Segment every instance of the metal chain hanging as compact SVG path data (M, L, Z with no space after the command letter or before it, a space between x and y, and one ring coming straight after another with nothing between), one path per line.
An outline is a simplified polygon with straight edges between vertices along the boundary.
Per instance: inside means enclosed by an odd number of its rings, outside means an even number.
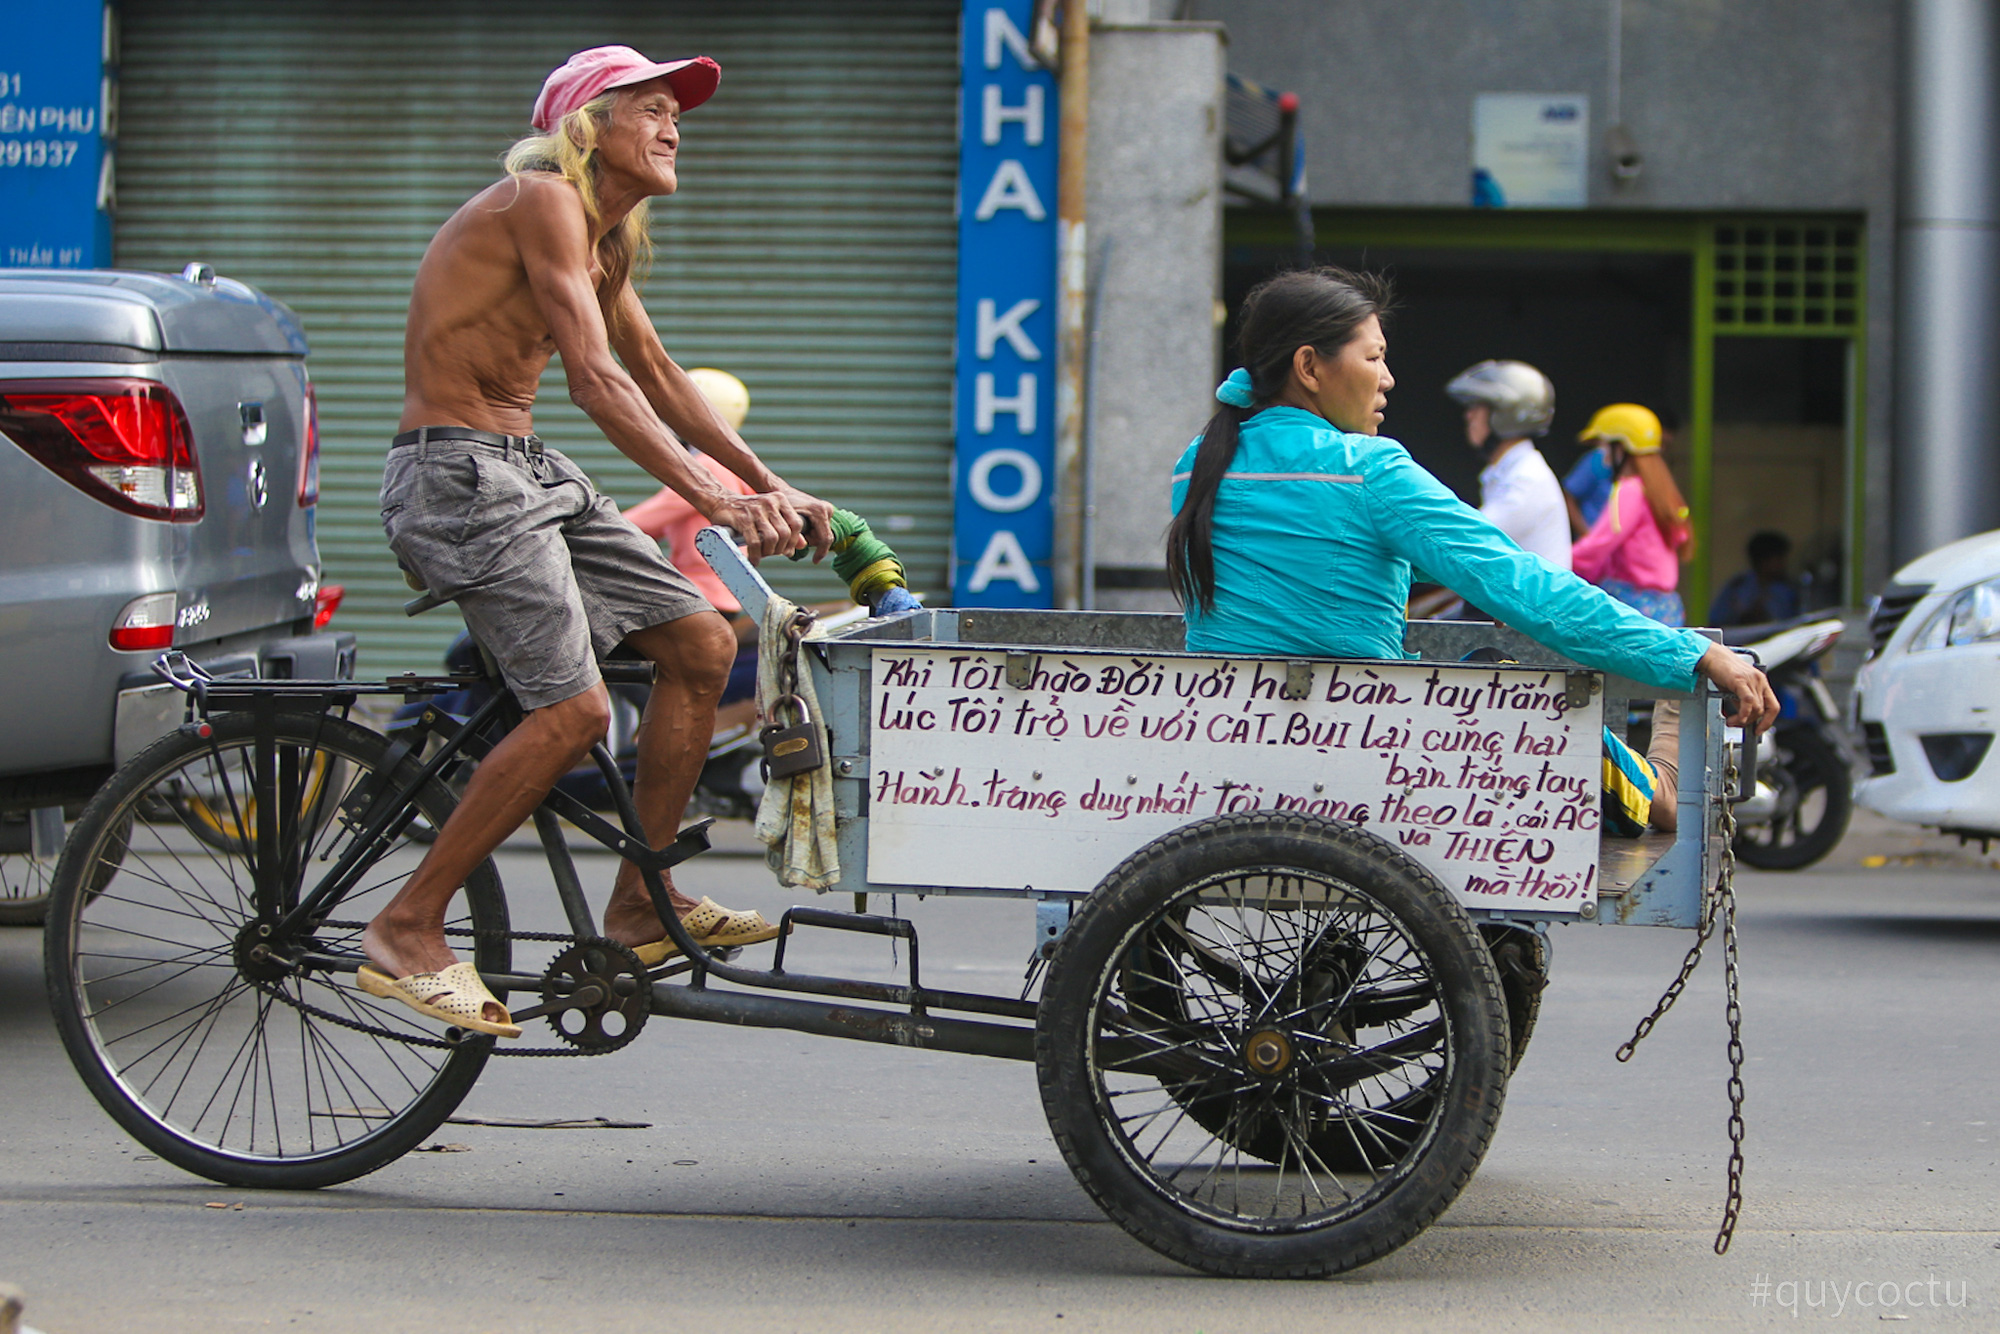
M1621 1062L1630 1062L1639 1044L1680 997L1698 964L1719 920L1722 926L1726 1000L1725 1009L1729 1071L1726 1087L1730 1107L1728 1134L1731 1146L1727 1167L1727 1187L1723 1217L1713 1248L1719 1256L1728 1251L1742 1208L1743 1143L1745 1138L1743 1069L1745 1057L1742 1041L1738 941L1733 881L1736 823L1733 803L1723 800L1719 825L1722 846L1720 874L1714 890L1705 899L1697 936L1676 975L1652 1011L1639 1022L1632 1037L1619 1047L1615 1057ZM1734 763L1729 764L1725 778L1725 794L1738 791L1739 774Z
M798 656L805 636L817 619L817 612L808 607L796 607L785 629L788 644L785 652L776 665L778 693L780 698L797 693Z

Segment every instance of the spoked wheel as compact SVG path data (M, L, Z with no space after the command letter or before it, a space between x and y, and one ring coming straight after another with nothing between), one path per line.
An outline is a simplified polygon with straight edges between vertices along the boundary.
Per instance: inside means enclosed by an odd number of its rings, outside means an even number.
M1843 838L1852 812L1852 780L1845 761L1833 745L1808 726L1776 731L1764 744L1768 747L1758 765L1760 782L1775 789L1775 809L1767 823L1739 825L1734 848L1738 860L1760 869L1781 870L1801 869L1823 858Z
M1200 821L1157 840L1120 865L1093 894L1061 939L1039 1010L1035 1051L1043 1102L1058 1144L1081 1184L1116 1222L1163 1254L1209 1273L1251 1277L1313 1277L1356 1267L1401 1246L1441 1214L1472 1176L1497 1125L1510 1061L1508 1019L1490 954L1457 902L1429 873L1375 836L1339 822L1261 811Z
M0 925L39 925L45 917L56 857L37 854L31 823L34 817L29 811L0 814Z
M162 783L154 795L170 806L173 819L205 843L221 851L240 855L249 850L255 838L258 800L254 793L201 790L197 785L181 782ZM332 817L337 805L321 800L318 788L330 780L332 760L323 752L314 756L304 776L309 788L300 797L300 810L313 813L321 822Z
M36 817L33 812L18 812L0 815L0 926L34 926L42 924L46 917L58 856L36 850L31 824ZM99 889L114 868L101 868L97 879ZM60 812L66 823L77 811L73 806Z
M328 715L279 716L273 723L275 799L255 803L257 756L254 718L237 712L215 718L209 738L176 731L120 770L88 805L71 831L54 879L46 938L47 972L58 1028L72 1060L95 1097L128 1132L168 1162L225 1184L307 1189L352 1179L391 1162L437 1128L470 1089L492 1048L487 1037L447 1044L444 1031L395 1002L372 999L352 986L362 928L414 869L423 851L397 829L328 918L299 940L279 940L270 929L353 846L370 792L381 791L386 743L378 734ZM506 907L491 862L478 867L453 905L452 945L488 973L509 968ZM415 797L423 816L441 826L453 806L449 791L433 781Z

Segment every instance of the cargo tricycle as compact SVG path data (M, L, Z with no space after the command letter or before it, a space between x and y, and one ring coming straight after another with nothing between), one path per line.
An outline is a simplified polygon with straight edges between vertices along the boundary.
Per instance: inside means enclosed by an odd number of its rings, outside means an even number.
M1412 623L1406 661L1190 655L1175 615L919 608L798 642L784 720L824 801L793 830L824 842L819 904L789 909L767 967L701 949L666 908L663 871L706 849L706 821L649 848L617 766L598 748L616 821L556 791L533 816L569 930L517 931L492 861L469 877L448 934L530 1032L516 1043L438 1027L354 988L362 928L423 855L412 825L443 825L457 775L521 717L504 688L464 723L435 708L390 740L350 716L363 696L423 697L467 683L455 676L339 681L218 680L169 653L160 670L188 695L184 725L117 771L68 836L45 940L61 1037L92 1093L141 1144L184 1169L232 1185L306 1189L340 1183L389 1164L443 1124L492 1057L604 1055L632 1043L655 1017L755 1026L1032 1062L1053 1136L1083 1189L1132 1236L1197 1270L1239 1276L1323 1276L1380 1258L1434 1222L1467 1184L1495 1132L1509 1075L1531 1038L1555 925L1707 927L1728 851L1725 724L1708 688L1683 698L1679 833L1624 840L1600 829L1601 726L1631 699L1671 693L1589 671L1494 625ZM1018 899L1029 980L1019 995L961 993L924 979L915 925L887 908L905 895ZM657 967L602 936L566 845L566 826L640 865L678 950ZM800 971L805 930L865 932L900 940L908 978L890 983ZM715 529L701 548L755 616L776 596ZM651 666L609 662L607 678L645 677Z

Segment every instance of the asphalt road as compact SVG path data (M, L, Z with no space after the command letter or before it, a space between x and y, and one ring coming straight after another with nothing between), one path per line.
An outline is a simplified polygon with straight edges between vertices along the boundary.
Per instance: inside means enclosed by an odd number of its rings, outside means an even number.
M30 1322L50 1334L281 1328L442 1333L560 1329L943 1330L1647 1329L1889 1320L2000 1328L2000 870L1971 851L1862 818L1846 845L1807 874L1742 876L1749 1138L1745 1213L1731 1252L1713 1256L1726 1149L1721 972L1713 959L1630 1066L1612 1054L1675 971L1686 932L1564 927L1539 1027L1480 1175L1442 1221L1397 1254L1331 1282L1257 1283L1204 1279L1158 1257L1103 1220L1071 1179L1048 1137L1029 1068L986 1059L656 1020L630 1050L599 1060L494 1062L460 1111L465 1117L614 1118L646 1129L525 1130L452 1123L436 1140L463 1150L418 1153L350 1186L300 1196L224 1190L148 1158L92 1102L59 1049L42 992L38 931L0 929L0 1277L28 1290ZM903 899L922 933L927 980L968 990L1017 986L1033 925L1020 904ZM698 861L684 884L771 912L786 903L757 859L724 853ZM887 947L869 938L812 939L812 967L888 973ZM505 852L502 869L519 917L547 873L526 851ZM586 883L609 879L608 859L586 858Z

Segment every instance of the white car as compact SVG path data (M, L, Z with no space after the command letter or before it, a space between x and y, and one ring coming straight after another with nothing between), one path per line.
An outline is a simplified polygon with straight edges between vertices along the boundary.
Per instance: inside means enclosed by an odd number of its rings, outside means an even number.
M1900 569L1871 606L1872 651L1857 676L1854 699L1855 717L1866 743L1871 772L1856 790L1859 804L1891 818L1977 837L2000 837L2000 759L1989 754L2000 719L2000 530L1950 543Z

